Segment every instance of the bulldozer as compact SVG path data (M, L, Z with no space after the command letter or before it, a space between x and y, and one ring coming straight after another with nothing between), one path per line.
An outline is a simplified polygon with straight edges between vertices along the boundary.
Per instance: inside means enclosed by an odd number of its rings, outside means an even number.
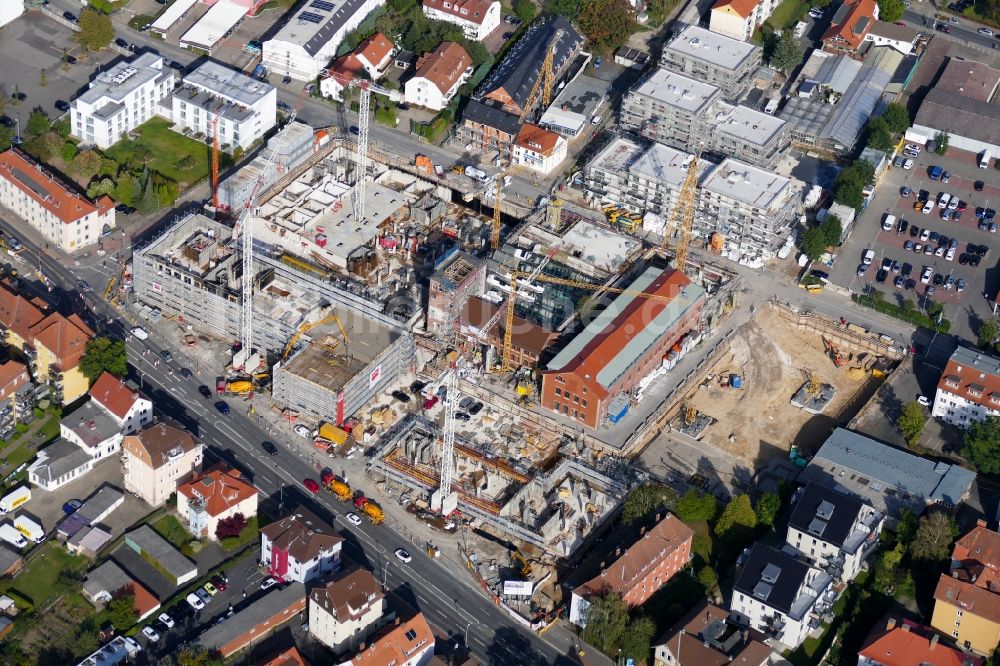
M847 360L837 346L830 340L825 337L822 337L824 348L836 367L842 367L847 364Z

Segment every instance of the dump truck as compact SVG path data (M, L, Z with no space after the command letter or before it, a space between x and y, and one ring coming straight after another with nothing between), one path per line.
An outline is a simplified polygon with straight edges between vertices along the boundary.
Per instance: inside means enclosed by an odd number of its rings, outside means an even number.
M376 504L364 496L360 496L354 500L354 507L363 512L374 525L380 525L384 520L384 514L381 508Z
M316 434L317 439L322 439L336 446L341 446L347 441L348 435L346 431L335 425L330 423L322 423Z
M3 497L0 501L0 513L7 513L19 507L31 499L31 491L29 486L21 486Z

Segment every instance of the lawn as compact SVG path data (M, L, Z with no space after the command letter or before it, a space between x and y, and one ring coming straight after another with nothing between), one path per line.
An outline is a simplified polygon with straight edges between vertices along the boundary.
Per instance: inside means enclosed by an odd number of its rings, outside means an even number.
M174 515L168 514L151 524L152 528L176 547L180 548L191 541L193 537L180 523Z
M817 663L820 655L818 654L819 650L825 643L824 639L829 630L829 626L825 622L822 626L822 633L817 637L807 637L799 647L794 651L785 656L794 666L810 666Z
M207 176L210 168L211 146L205 143L175 132L170 129L170 122L161 118L153 118L137 128L138 137L135 141L127 139L120 141L106 151L107 155L122 165L127 165L132 160L140 146L148 147L151 158L147 163L149 168L176 182L183 189L189 187ZM187 155L195 159L191 168L184 169L179 167L179 163ZM220 168L226 167L231 161L227 154L220 152Z
M257 542L259 538L258 516L251 516L247 522L246 526L241 531L238 537L233 537L225 538L220 541L220 545L228 552L234 551L252 542Z
M802 18L808 11L810 3L803 0L783 0L779 6L773 12L766 22L778 29L783 29L791 26Z
M82 574L91 563L87 558L71 555L62 547L50 541L41 546L42 552L36 556L18 577L10 582L10 588L14 589L17 593L33 602L36 608L43 608L58 596L76 588L76 583L69 584L64 580L60 580L60 574L65 570Z

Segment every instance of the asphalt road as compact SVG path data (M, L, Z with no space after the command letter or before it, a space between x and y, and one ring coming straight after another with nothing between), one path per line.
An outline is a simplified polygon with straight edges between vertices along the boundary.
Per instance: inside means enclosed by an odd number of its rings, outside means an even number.
M214 408L215 397L206 400L197 391L199 384L213 385L215 379L205 376L182 379L179 360L167 363L158 355L166 347L154 329L147 341L128 339L130 361L135 374L158 412L194 432L206 447L206 460L222 459L249 474L264 497L283 499L284 510L291 510L300 500L332 519L345 539L345 556L368 567L403 599L424 613L438 633L462 644L467 631L469 651L487 663L560 664L578 663L566 656L574 651L574 638L559 627L541 637L522 627L472 587L472 581L427 556L421 544L412 544L385 525L375 527L366 521L356 528L341 517L349 509L325 491L313 497L301 484L306 477L318 479L318 470L278 442L279 455L270 457L259 446L271 437L246 415L242 402L230 400L231 414L222 417ZM19 256L25 263L40 268L56 287L54 295L62 294L62 306L72 303L81 314L81 299L92 316L86 317L100 329L125 338L130 325L93 291L77 293L77 280L93 272L83 267L69 266L39 251L22 230L14 228L7 219L1 219L0 226L5 233L17 235L28 249ZM412 556L411 563L402 563L392 553L398 548L405 548Z
M927 3L915 3L903 13L903 21L909 26L922 32L926 35L933 33L935 36L953 40L960 43L973 44L987 49L1000 48L1000 42L996 39L980 34L976 31L982 26L966 18L959 18L959 24L948 24L951 29L951 33L945 33L935 30L935 23L945 23L934 19L935 12L933 6Z

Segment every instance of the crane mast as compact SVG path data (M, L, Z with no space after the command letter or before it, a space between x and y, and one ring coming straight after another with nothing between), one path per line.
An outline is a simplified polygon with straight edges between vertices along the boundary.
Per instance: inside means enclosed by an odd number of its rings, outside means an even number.
M368 164L368 153L369 119L371 95L371 87L369 81L361 81L360 88L358 138L356 168L356 182L353 197L353 212L355 221L360 224L365 216L365 194Z
M686 266L686 261L696 208L698 177L698 164L701 153L700 146L688 164L686 175L679 192L677 201L671 212L670 219L665 222L661 247L667 249L670 229L679 226L679 235L674 264L676 269L683 272Z

